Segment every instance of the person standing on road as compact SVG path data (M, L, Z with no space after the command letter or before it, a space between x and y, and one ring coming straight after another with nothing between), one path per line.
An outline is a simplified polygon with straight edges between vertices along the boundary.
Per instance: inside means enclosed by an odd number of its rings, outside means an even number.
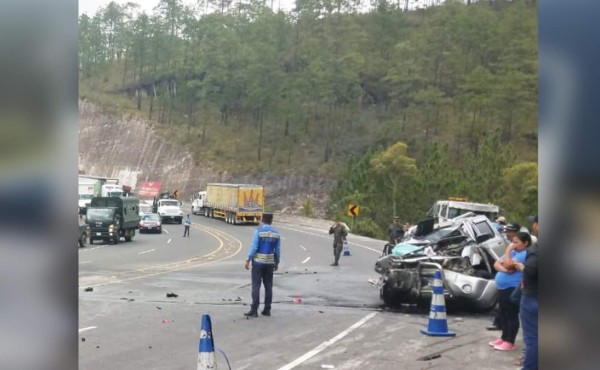
M520 314L523 331L523 338L525 345L525 353L522 370L538 370L538 244L537 242L527 249L525 263L516 263L516 269L523 272L523 287L521 295ZM535 215L532 219L533 224L532 228L534 234L538 236L538 215Z
M189 237L190 225L191 227L192 222L188 213L184 220L184 232L183 237Z
M334 224L330 227L329 232L330 236L332 233L334 236L333 249L334 257L334 261L330 266L339 266L339 259L341 255L343 249L343 245L344 241L348 234L347 229L343 225L338 218L336 218Z
M399 222L399 216L398 218L397 216L393 218L393 222L389 225L388 229L389 241L392 244L396 245L398 239L403 237L405 232L403 227Z
M514 349L514 345L519 328L519 303L512 300L511 296L514 290L519 288L521 281L522 273L516 269L516 263L521 263L525 262L526 252L526 248L531 245L531 237L528 233L522 232L518 232L514 238L512 243L508 248L505 255L494 263L494 267L498 272L496 275L495 280L499 293L499 302L501 315L502 337L489 343L494 349L504 351L509 351Z
M250 262L252 262L252 270L251 274L252 278L252 303L250 311L243 314L248 317L258 317L258 309L260 301L260 295L261 281L265 288L264 310L260 313L265 316L270 316L272 300L272 294L273 274L278 268L280 260L280 235L278 231L271 226L273 218L273 213L263 213L262 220L263 225L257 228L254 234L248 257L245 263L245 270L250 269Z
M508 224L504 226L504 232L503 236L505 237L506 241L509 245L511 244L513 239L517 234L522 227L517 223L513 222ZM486 328L488 330L502 330L502 324L501 326L502 319L502 315L501 310L502 309L498 308L494 319L492 325ZM510 250L507 248L506 253Z

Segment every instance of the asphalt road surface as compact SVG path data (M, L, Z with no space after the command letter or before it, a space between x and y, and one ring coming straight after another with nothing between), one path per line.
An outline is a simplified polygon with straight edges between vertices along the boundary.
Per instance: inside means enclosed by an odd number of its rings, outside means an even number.
M79 248L79 368L83 370L196 369L201 315L210 314L218 369L236 369L277 370L334 368L339 369L516 369L513 363L523 347L520 333L515 352L498 352L488 347L488 342L498 337L498 333L484 330L491 322L491 314L479 315L464 312L448 313L448 326L457 334L455 338L429 337L418 332L428 324L428 311L409 307L393 311L383 308L377 289L368 281L379 278L372 268L385 242L353 235L349 236L351 255L341 257L339 268L328 266L333 260L332 240L326 227L312 227L275 220L274 225L282 234L282 260L274 279L272 316L247 319L242 315L250 308L250 272L243 268L255 226L233 226L219 220L194 216L189 238L183 238L183 225L164 225L162 234L138 234L132 242L115 245L97 244ZM175 293L177 297L167 298L167 293Z

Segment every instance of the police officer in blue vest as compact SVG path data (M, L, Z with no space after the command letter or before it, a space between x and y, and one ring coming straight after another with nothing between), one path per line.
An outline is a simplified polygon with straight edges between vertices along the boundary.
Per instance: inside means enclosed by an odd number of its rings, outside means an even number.
M248 317L258 317L258 310L260 294L261 281L264 285L265 289L264 310L260 313L265 316L270 316L272 297L273 274L278 268L280 260L280 235L278 231L271 226L273 218L273 213L263 213L262 220L263 225L257 228L254 234L249 254L244 266L248 270L252 260L252 303L250 311L243 314Z

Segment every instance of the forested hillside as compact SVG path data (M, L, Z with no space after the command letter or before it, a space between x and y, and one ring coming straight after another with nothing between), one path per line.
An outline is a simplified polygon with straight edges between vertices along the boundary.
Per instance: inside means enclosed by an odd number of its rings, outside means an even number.
M406 2L379 1L371 6L361 1L297 0L294 12L273 12L268 1L211 2L192 9L175 0L159 0L153 14L140 13L133 5L121 6L113 2L92 17L80 16L80 95L116 114L135 114L147 118L164 136L188 148L197 162L205 162L244 174L292 170L302 173L317 173L338 180L331 197L331 213L341 214L349 201L363 206L355 229L378 236L394 213L411 222L421 218L435 199L451 196L468 197L472 201L499 202L508 217L520 220L537 208L537 8L534 0L460 2L448 1L443 5L403 12Z

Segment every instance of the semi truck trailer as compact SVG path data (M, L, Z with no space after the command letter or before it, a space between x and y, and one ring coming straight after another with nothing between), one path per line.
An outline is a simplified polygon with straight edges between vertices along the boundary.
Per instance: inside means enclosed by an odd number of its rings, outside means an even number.
M220 218L231 224L259 224L264 210L264 191L262 185L248 184L237 184L209 183L206 190L195 193L192 199L191 213L213 218Z

